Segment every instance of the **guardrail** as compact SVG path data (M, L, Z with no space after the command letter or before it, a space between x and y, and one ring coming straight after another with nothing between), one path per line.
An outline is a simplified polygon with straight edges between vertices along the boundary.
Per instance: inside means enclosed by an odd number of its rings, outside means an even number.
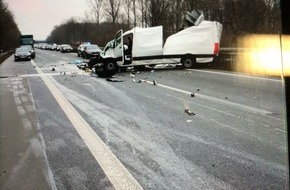
M3 62L9 57L13 54L14 50L9 50L11 51L2 52L0 55L0 64L2 64L2 62Z
M235 68L235 67L237 60L237 55L249 52L249 49L247 48L226 47L225 47L221 48L220 49L219 54L216 58L213 65L211 67L212 69L223 70L233 71Z

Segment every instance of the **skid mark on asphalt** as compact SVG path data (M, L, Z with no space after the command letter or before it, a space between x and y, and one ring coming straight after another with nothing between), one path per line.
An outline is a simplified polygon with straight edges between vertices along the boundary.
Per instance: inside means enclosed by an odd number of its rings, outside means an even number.
M87 146L113 185L117 189L133 189L131 190L143 189L137 181L133 177L106 145L90 126L75 109L68 101L61 92L51 81L51 79L45 76L41 76L42 79L70 121L84 141ZM43 73L33 60L31 62L33 66L34 66L38 73L42 74Z
M74 106L86 113L90 113L87 116L91 122L95 124L96 130L101 130L105 137L105 141L117 147L118 156L138 174L146 188L151 189L211 189L215 188L220 189L234 189L231 185L211 175L198 166L193 163L189 163L179 156L174 151L164 138L160 130L164 127L151 121L135 102L124 93L113 86L102 80L95 79L102 87L102 89L112 100L116 98L117 104L113 103L115 107L110 107L80 94L58 83L52 79L55 84ZM125 107L129 109L125 112L121 109Z

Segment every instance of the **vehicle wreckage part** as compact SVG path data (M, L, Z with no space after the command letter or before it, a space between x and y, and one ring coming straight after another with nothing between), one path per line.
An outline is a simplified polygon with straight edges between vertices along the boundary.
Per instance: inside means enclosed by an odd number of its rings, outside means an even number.
M107 60L106 62L102 63L97 63L95 66L95 73L100 77L110 77L116 74L118 70L118 67L116 62L112 60Z
M185 109L185 113L187 113L187 114L192 116L195 115L195 114L188 109Z

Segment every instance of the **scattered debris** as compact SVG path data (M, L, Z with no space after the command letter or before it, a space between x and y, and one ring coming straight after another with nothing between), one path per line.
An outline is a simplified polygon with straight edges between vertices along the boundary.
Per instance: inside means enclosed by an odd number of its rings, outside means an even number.
M191 97L195 97L195 94L193 93L191 93Z
M192 120L186 120L187 124L188 123L192 122Z
M197 91L200 91L200 89L197 89Z
M136 83L141 83L143 81L141 80L140 80Z
M55 68L53 66L52 71L55 71Z
M195 115L195 114L188 109L185 109L185 113L187 113L187 114L192 116Z
M66 72L60 72L60 75L66 75Z
M138 71L137 70L137 74L140 74L142 72Z
M229 97L225 97L226 101L228 98Z
M130 77L133 78L135 78L135 75L131 73L130 72Z
M75 65L80 64L84 62L81 60L76 60L73 62L70 63L73 64L77 64Z
M156 85L156 81L154 79L153 81L153 85Z
M151 70L151 73L154 73L154 70Z
M134 82L136 82L136 80L134 79L131 80Z
M105 80L112 82L123 82L123 80L112 78L108 78Z

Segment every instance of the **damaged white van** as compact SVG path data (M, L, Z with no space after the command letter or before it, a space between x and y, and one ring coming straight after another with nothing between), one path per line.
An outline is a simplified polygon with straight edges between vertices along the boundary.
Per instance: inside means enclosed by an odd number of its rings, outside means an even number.
M103 77L108 77L116 74L119 68L131 66L140 66L172 63L177 64L181 63L184 68L192 68L197 63L207 63L212 62L219 52L219 47L222 30L222 26L220 23L213 21L206 21L202 19L203 15L196 20L194 25L186 28L168 37L165 43L163 43L163 30L162 26L143 28L136 27L124 33L122 30L118 31L114 39L108 43L98 58L94 62L95 71L98 76Z

